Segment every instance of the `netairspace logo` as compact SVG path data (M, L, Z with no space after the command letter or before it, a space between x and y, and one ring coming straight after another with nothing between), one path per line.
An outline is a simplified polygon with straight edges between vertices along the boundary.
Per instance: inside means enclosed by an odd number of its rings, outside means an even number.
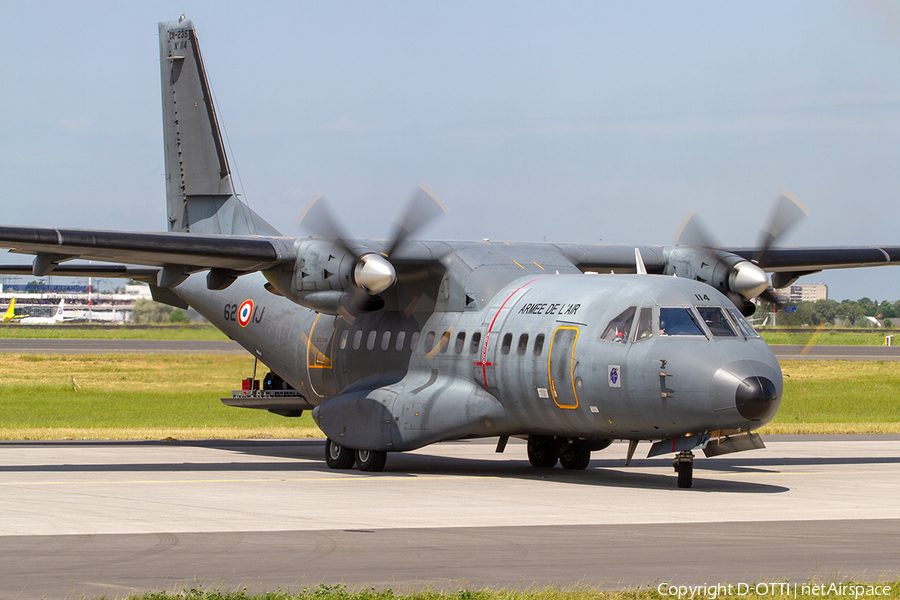
M786 597L813 596L841 596L853 599L890 596L891 586L883 585L837 584L801 584L785 582L749 584L745 583L732 584L672 585L662 581L657 587L657 591L660 595L683 600L692 600L696 599L715 600L723 596L745 596L749 594L760 596Z

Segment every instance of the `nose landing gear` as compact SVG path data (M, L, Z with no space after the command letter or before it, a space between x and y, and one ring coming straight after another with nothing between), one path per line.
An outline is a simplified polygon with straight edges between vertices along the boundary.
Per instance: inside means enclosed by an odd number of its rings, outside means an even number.
M694 456L691 451L682 451L677 453L672 463L674 469L678 476L676 485L680 488L690 488L692 485L693 462Z

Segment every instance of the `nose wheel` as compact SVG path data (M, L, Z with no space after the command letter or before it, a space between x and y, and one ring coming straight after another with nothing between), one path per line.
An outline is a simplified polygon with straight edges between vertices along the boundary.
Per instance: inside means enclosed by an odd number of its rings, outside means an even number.
M690 488L692 485L693 461L694 457L692 451L682 451L677 454L673 460L673 467L677 475L677 486L680 488Z

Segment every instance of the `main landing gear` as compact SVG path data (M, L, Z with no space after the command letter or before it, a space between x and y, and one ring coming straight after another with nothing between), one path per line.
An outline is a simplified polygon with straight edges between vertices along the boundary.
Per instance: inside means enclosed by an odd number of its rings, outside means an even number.
M534 467L543 468L552 468L559 462L563 468L573 470L583 470L587 468L591 458L591 448L577 441L568 440L542 436L528 436L527 450L529 461Z
M325 452L326 464L333 469L349 469L356 465L361 471L374 472L379 472L383 470L386 463L386 452L370 450L354 450L341 446L330 439L326 439Z
M694 456L691 451L682 451L677 453L673 461L673 467L677 475L677 486L680 488L690 488L692 485L693 462Z

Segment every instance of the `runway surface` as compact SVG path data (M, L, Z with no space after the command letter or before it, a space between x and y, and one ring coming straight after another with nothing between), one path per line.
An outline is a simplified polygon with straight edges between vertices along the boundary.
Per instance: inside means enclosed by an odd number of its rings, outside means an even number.
M597 453L586 472L530 468L522 441L512 440L504 454L495 454L492 440L438 444L414 452L390 455L384 473L330 470L323 464L323 441L85 442L1 442L0 453L0 597L21 599L106 594L110 596L152 589L176 590L197 585L226 588L249 585L253 590L315 586L322 582L407 590L428 585L453 591L464 587L586 584L617 587L664 582L701 584L818 579L900 577L900 436L769 436L766 449L695 461L694 488L677 489L670 458L642 459L624 467L625 443Z
M233 341L208 341L186 340L175 341L157 340L90 340L68 339L0 339L0 352L35 353L245 353L246 351ZM798 345L773 345L771 348L779 360L878 360L895 361L900 360L900 346L817 346L809 347Z

